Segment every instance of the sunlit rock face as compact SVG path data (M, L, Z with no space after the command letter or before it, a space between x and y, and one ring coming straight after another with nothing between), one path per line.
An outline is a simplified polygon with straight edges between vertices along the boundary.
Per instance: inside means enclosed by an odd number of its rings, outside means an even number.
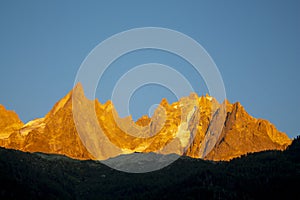
M216 160L228 160L250 152L256 152L260 151L273 149L284 150L291 142L287 135L283 133L278 131L271 123L265 120L261 119L256 119L249 115L241 105L240 103L231 104L227 103L226 108L227 112L223 130L222 131L221 136L215 146L212 150L206 157L207 159Z
M256 119L249 115L239 103L232 104L226 101L221 104L208 95L199 97L194 93L171 104L164 98L160 103L152 117L144 116L134 122L131 117L120 118L111 101L102 104L97 100L90 100L85 97L82 86L78 84L72 91L54 105L51 111L43 118L33 120L24 125L15 113L0 106L0 146L24 151L63 154L76 159L94 159L103 160L123 154L138 152L154 152L160 154L176 154L212 160L229 160L247 153L273 149L284 150L291 142L287 135L279 131L268 121L261 119Z
M7 139L10 135L13 132L18 130L24 125L22 121L19 118L17 114L13 111L6 110L6 109L4 106L0 105L0 139L3 140Z

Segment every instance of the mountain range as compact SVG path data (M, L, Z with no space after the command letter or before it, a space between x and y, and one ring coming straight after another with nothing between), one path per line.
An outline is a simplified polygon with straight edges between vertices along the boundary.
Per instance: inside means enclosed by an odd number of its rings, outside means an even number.
M91 100L85 97L83 86L79 82L67 95L58 101L45 117L32 120L25 124L21 121L16 113L5 109L5 107L0 105L0 147L30 152L37 152L61 154L75 159L84 160L90 159L99 160L104 160L124 154L129 154L137 152L147 153L152 152L159 154L176 154L196 158L218 161L232 159L248 153L270 150L285 150L293 141L284 133L277 130L275 126L265 119L257 119L249 115L239 102L232 104L226 100L220 104L215 98L207 95L199 97L194 93L171 104L163 98L152 117L144 116L134 122L131 116L120 118L111 100L101 104L97 99Z

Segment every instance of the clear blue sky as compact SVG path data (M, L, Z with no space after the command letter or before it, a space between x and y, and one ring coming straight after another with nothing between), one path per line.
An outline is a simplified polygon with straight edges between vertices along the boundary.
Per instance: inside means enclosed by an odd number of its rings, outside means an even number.
M300 94L299 90L300 82L300 1L201 1L34 1L30 0L26 1L0 0L0 103L8 108L16 111L24 122L35 118L44 116L51 108L57 100L64 96L72 88L77 71L86 56L97 44L114 34L133 28L149 26L170 28L181 32L193 38L205 48L214 60L222 75L226 89L227 97L231 102L239 101L253 117L269 119L280 130L286 132L290 137L294 137L300 133L300 104ZM182 73L189 77L198 95L206 94L207 90L202 80L196 78L183 61L171 55L157 51L144 51L131 54L116 61L110 69L114 79L107 78L108 83L104 88L98 87L97 96L102 103L109 98L113 84L129 66L150 62L156 62L181 67ZM176 100L168 90L155 86L146 86L137 91L134 95L130 110L135 118L147 113L149 105L159 102L162 97L167 96L170 102Z

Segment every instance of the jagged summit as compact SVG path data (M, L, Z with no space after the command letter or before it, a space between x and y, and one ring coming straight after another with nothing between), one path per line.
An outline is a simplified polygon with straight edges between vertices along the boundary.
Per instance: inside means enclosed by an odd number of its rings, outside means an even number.
M23 123L19 118L17 114L13 111L7 110L4 106L0 104L0 139L4 139L9 137L10 134L16 130L20 129L24 124Z
M199 97L194 93L170 104L166 99L162 100L151 118L147 116L143 116L134 123L131 116L120 118L111 100L103 104L96 100L90 100L85 97L82 85L78 83L67 95L57 102L45 117L31 121L24 125L15 113L7 110L0 104L0 146L25 151L63 154L76 159L99 159L103 160L123 154L138 152L152 152L160 154L176 154L213 160L228 160L250 152L254 152L271 149L284 149L292 142L284 133L280 132L268 120L256 119L249 115L239 102L232 104L226 100L221 104L214 98L208 95Z

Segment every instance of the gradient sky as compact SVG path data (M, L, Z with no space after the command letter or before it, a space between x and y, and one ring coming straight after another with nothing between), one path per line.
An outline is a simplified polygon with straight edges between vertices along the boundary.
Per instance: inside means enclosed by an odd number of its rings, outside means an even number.
M85 58L92 49L102 41L115 34L130 29L140 27L162 27L177 30L193 38L204 47L213 59L221 72L226 89L227 98L232 102L239 101L251 115L257 118L264 118L270 120L279 130L287 133L290 137L294 137L300 133L300 105L300 94L299 90L300 80L300 1L202 1L49 1L24 1L0 0L0 103L9 109L15 110L24 122L39 117L43 117L52 107L55 103L72 89L77 71ZM120 58L109 68L107 78L103 79L105 87L99 86L96 96L103 102L110 98L110 93L114 84L122 74L135 65L151 62L163 63L176 68L190 80L196 92L200 95L207 93L207 89L201 77L197 77L190 68L182 59L168 53L157 51L145 50L132 53ZM154 85L149 85L139 89L133 96L130 105L130 111L135 119L142 115L147 113L150 106L155 103L159 103L162 97L167 97L170 102L177 100L168 89Z

